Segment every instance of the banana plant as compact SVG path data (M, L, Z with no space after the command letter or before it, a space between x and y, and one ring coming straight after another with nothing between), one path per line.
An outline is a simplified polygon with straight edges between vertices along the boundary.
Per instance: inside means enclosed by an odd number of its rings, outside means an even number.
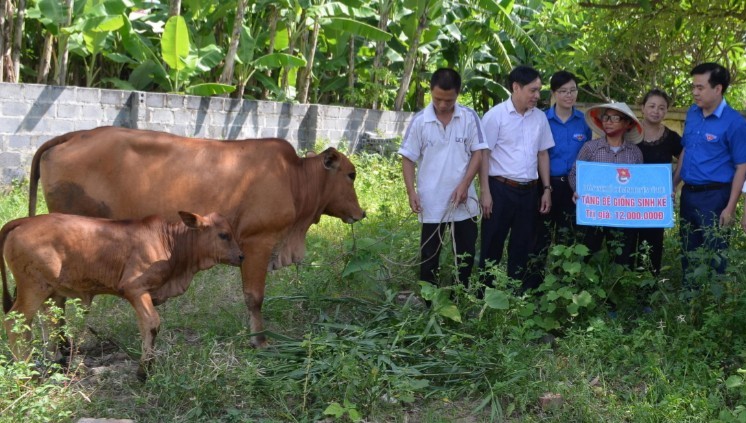
M288 93L287 88L278 83L276 77L272 77L271 71L277 71L286 70L285 75L290 75L292 71L304 66L308 63L303 55L296 55L290 47L292 31L287 30L288 14L292 11L298 11L303 8L288 9L289 5L287 1L279 3L271 0L265 0L254 3L241 30L236 56L235 77L240 88L239 96L244 97L243 88L252 80L256 80L264 87L271 98L282 101L292 98L292 93ZM271 2L273 7L283 7L284 16L281 18L285 21L278 22L276 32L267 29L267 20L273 18L274 9L268 7ZM252 93L249 97L256 97Z
M182 92L182 86L189 83L183 91L194 95L216 95L232 92L236 86L210 82L198 83L198 75L209 71L217 66L223 58L220 48L213 44L207 44L203 46L194 46L190 40L190 34L183 16L178 15L170 17L163 28L160 45L160 57L157 53L157 49L150 40L133 29L132 22L126 20L120 31L123 43L127 51L137 64L132 71L128 81L123 81L116 78L108 78L107 81L121 88L141 90L154 83L171 92Z
M358 92L361 87L355 83L357 79L365 80L368 72L368 68L358 69L359 64L368 65L372 48L371 42L388 42L392 37L391 33L370 23L377 21L376 11L369 4L354 0L347 0L338 2L318 1L308 8L306 24L311 33L310 41L306 45L304 53L311 65L301 70L298 80L298 101L307 102L313 85L317 97L331 93L338 99L342 93L348 100L370 99L364 93ZM320 46L323 59L319 60L314 59Z
M100 54L113 51L116 31L124 26L124 19L125 5L119 1L90 1L85 3L82 13L78 16L70 27L65 28L61 30L69 35L68 46L70 52L79 56L83 59L86 78L86 86L92 87L101 66L97 66L97 60Z

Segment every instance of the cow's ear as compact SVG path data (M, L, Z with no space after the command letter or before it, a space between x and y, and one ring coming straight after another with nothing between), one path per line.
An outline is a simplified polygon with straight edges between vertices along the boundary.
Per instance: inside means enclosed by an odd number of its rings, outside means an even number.
M187 227L194 229L198 229L204 227L205 223L203 217L197 214L184 211L179 211L178 213L183 221Z
M338 169L340 160L339 157L339 153L335 149L330 147L323 152L323 161L325 169Z

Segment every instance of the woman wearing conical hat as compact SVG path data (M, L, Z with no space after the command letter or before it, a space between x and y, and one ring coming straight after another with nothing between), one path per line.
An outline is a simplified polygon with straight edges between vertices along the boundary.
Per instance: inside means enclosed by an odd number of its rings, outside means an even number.
M602 136L586 143L581 149L577 157L577 161L627 164L643 164L643 158L642 151L636 146L643 138L643 130L642 125L626 103L614 102L591 107L587 110L585 115L586 121L594 132ZM604 240L610 241L615 239L622 243L622 252L614 257L615 262L624 265L630 265L635 247L636 229L630 228L614 228L585 226L583 241L593 254L602 249ZM569 182L574 191L574 198L577 199L576 165L574 165L568 176Z

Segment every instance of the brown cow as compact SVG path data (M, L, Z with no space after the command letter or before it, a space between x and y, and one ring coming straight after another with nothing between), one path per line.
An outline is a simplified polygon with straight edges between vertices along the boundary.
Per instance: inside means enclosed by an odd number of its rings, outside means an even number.
M221 263L240 266L243 256L227 220L216 213L203 217L193 213L179 212L183 223L169 223L154 215L139 221L116 221L56 213L17 219L7 223L0 231L0 271L2 275L4 312L21 312L29 326L34 315L47 299L53 298L60 305L67 296L81 298L84 304L89 305L94 295L108 294L126 298L135 309L142 338L142 357L137 376L144 378L153 353L154 340L160 325L160 319L154 305L181 294L187 289L195 273ZM26 348L17 344L18 334L12 331L13 319L6 319L5 326L11 349L18 360L27 358ZM8 290L5 261L15 277L17 297L13 303ZM31 339L28 330L24 335L26 339Z
M225 216L234 228L240 246L246 257L242 266L243 292L249 314L254 346L265 345L261 308L264 298L267 271L298 262L305 256L305 235L311 224L318 222L323 213L353 224L364 217L353 186L355 167L344 155L331 148L314 157L300 158L288 142L280 139L221 141L181 137L159 132L112 127L102 127L97 129L68 133L48 141L37 150L32 163L30 182L30 215L34 215L38 180L40 176L49 211L112 218L137 218L155 213L174 220L177 210L192 210L201 213L214 209Z

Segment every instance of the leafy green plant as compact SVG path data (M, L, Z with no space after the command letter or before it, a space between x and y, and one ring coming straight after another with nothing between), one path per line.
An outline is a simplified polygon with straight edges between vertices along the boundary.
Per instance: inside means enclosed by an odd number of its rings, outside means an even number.
M538 289L540 293L538 300L537 313L539 318L535 320L538 326L546 330L558 329L563 324L578 317L581 312L587 315L593 313L596 308L606 300L607 296L606 290L600 284L601 279L596 269L585 262L589 252L588 248L582 244L568 245L553 245L549 253L549 266L543 282Z

